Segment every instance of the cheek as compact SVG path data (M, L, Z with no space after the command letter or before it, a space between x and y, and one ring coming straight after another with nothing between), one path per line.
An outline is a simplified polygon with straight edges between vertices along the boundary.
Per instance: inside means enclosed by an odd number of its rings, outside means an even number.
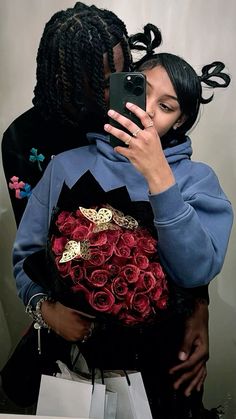
M153 122L159 136L160 137L164 136L173 126L174 125L173 118L171 118L166 114L163 115L161 112L159 115L156 115Z

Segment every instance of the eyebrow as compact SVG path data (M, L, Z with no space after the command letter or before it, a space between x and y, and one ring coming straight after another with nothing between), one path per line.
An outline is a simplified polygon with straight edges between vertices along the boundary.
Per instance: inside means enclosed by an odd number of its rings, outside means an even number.
M177 101L178 102L179 102L177 97L175 96L170 95L168 94L164 94L163 96ZM150 87L153 88L152 84L146 80L146 84Z

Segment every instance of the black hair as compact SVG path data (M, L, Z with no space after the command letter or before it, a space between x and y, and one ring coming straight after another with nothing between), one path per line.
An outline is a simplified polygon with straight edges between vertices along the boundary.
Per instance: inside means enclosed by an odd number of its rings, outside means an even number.
M153 31L153 25L148 24L146 27L146 36L140 33L130 37L130 43L131 49L145 50L146 54L141 59L135 63L135 68L141 71L154 68L159 65L165 69L171 81L177 96L181 111L186 117L186 121L178 128L173 132L173 130L166 134L162 140L167 140L174 136L176 140L180 140L193 126L197 119L201 103L204 104L209 103L213 98L213 94L205 100L202 95L202 82L211 88L222 87L227 87L230 82L230 76L222 72L225 66L222 62L217 61L203 67L201 76L198 76L194 69L182 58L176 55L168 53L164 53L154 54L154 48L158 47L162 40L160 31L156 28ZM220 83L215 79L221 79Z
M124 71L128 71L131 64L131 57L127 39L128 35L125 24L112 12L105 9L100 9L93 5L89 6L78 1L73 7L55 13L46 25L39 46L37 57L37 81L34 92L33 104L38 109L45 119L53 119L76 126L79 122L88 112L88 90L92 93L93 101L104 116L106 112L106 106L104 98L104 89L105 85L104 76L103 54L106 52L108 56L108 61L111 72L116 72L112 48L120 42L124 57Z

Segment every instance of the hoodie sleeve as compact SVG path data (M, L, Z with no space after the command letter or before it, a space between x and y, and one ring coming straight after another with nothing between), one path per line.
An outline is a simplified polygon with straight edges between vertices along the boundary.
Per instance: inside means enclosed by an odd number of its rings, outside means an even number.
M157 195L150 195L150 201L154 214L154 223L158 233L158 248L163 265L167 272L176 283L183 287L197 287L207 284L219 273L222 268L227 248L233 221L233 214L231 205L221 189L217 178L213 171L208 167L207 174L193 183L191 183L191 187L184 188L182 185L175 184L167 190Z
M13 269L19 297L23 300L24 304L27 305L31 297L36 294L41 293L48 294L45 290L30 279L26 274L23 268L24 260L33 253L43 249L45 249L47 238L49 223L49 203L51 175L51 164L49 164L42 179L41 180L33 191L31 197L30 197L17 232L13 248ZM37 297L33 299L34 306L37 302L38 298Z

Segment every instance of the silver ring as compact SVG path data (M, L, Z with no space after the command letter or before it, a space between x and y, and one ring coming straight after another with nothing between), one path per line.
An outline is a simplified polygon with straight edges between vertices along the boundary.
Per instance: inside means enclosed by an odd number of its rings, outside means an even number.
M132 132L132 136L136 138L138 133L139 133L140 129L139 127L133 134Z
M128 147L130 143L132 138L130 135L128 139L125 143Z
M91 336L95 327L94 321L93 323L92 321L88 334L84 336L82 341L81 342L81 343L85 343Z
M145 129L150 128L148 127L153 127L154 125L153 121L151 121L148 126L145 127Z
M89 336L85 335L82 341L80 342L83 343L84 343L88 340Z

